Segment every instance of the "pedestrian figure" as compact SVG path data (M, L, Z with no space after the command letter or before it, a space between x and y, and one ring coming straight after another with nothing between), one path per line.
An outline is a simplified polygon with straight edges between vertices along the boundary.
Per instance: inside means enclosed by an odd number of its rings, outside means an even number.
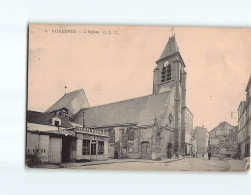
M204 153L202 153L202 157L204 157Z
M211 156L211 152L208 152L208 158L210 161Z

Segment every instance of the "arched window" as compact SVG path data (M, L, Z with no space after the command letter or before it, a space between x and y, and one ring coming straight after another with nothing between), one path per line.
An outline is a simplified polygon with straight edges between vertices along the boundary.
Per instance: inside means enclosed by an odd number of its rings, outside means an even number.
M170 64L166 66L164 64L161 74L161 82L164 82L172 80L171 79L171 65Z

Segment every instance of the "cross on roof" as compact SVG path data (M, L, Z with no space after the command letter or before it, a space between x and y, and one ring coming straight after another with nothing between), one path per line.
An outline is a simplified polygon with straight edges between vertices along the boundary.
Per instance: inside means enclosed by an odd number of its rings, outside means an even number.
M172 31L172 36L174 36L173 32L175 28L174 29L173 27L169 30Z

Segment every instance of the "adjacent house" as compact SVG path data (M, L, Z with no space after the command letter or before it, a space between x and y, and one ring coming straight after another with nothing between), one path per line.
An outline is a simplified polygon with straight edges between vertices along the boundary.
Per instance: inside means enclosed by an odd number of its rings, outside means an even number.
M202 127L196 126L194 130L195 138L196 138L197 148L198 154L203 154L207 153L208 149L208 146L209 134L207 130L208 129L203 126Z
M209 140L208 151L210 151L213 156L219 156L232 157L236 158L237 154L237 127L235 126L233 126L228 123L224 121L225 122L222 122L216 127L209 132Z
M181 139L183 139L183 144L184 142L183 148L185 149L184 153L186 156L190 156L196 153L196 145L195 143L196 141L194 137L193 130L193 115L191 111L186 107L182 109L184 110L183 111L184 117L183 118L184 122L182 123L182 127L184 135L184 139L181 135Z
M238 155L240 159L247 158L245 157L250 157L250 143L251 125L250 121L251 117L251 102L250 104L251 97L251 93L250 95L251 89L251 76L250 76L246 89L246 100L241 102L238 109L238 134L237 132L238 140Z

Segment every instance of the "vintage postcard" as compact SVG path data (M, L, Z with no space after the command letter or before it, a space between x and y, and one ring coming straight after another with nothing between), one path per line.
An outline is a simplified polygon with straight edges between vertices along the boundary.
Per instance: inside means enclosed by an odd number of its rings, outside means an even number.
M147 170L170 171L232 171L245 172L250 169L251 93L251 54L251 30L242 28L213 28L191 27L151 26L59 25L32 24L29 26L28 45L28 72L26 128L26 166L32 168L102 169L107 170Z

